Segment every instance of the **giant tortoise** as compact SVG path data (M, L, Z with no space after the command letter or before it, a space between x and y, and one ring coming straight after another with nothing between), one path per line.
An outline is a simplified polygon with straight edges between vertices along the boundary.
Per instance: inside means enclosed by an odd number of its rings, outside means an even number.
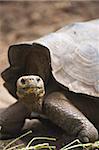
M59 30L55 32L33 41L20 43L10 46L8 53L8 57L10 65L1 75L5 81L4 85L8 90L12 96L18 100L18 101L6 109L2 114L0 120L1 129L1 133L12 133L17 132L21 130L23 126L25 118L28 118L32 111L37 112L45 116L54 123L63 129L67 134L72 135L79 138L83 142L90 142L94 141L98 139L99 121L99 63L99 20L95 20L82 23L82 22L77 23L66 26ZM10 114L12 119L13 123L12 129L10 126ZM20 112L21 116L19 120L15 113ZM14 108L14 116L13 118L12 111ZM15 120L18 123L14 123Z

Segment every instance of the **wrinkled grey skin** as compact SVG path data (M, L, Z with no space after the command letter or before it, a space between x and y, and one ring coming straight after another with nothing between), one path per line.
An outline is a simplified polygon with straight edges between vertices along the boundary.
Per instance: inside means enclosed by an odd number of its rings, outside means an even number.
M79 139L83 142L92 142L98 139L99 121L99 116L98 118L99 110L99 103L97 99L97 98L92 97L81 94L76 94L72 92L69 91L69 90L58 83L55 80L51 73L50 59L48 51L45 47L43 47L44 53L44 55L46 50L46 55L40 56L38 55L39 53L36 55L35 51L39 51L42 47L39 45L35 45L35 49L34 52L31 51L32 47L29 48L29 51L24 53L24 44L23 46L23 50L18 47L19 50L22 50L21 61L21 62L16 59L21 57L17 56L14 52L15 58L9 56L10 66L11 64L10 68L9 68L2 73L2 76L5 81L5 85L11 94L15 96L16 98L16 83L17 79L23 75L31 75L35 74L39 76L44 80L45 86L46 94L44 98L43 110L42 110L45 115L53 122L66 131L67 134L72 135ZM19 105L22 107L19 111L18 101L15 106L11 106L7 111L6 110L7 114L6 116L4 112L3 115L1 115L4 120L2 123L2 119L0 123L3 127L2 136L4 132L11 134L10 133L21 131L25 118L30 117L30 113L22 113L24 112L23 105ZM13 111L18 113L19 115L21 112L22 116L21 115L20 120L16 115L15 121L16 123L19 119L19 124L13 123L13 129L12 127L10 131L9 121L5 119L9 117L13 120L13 116L9 116L11 115ZM9 53L11 54L11 49L10 47ZM17 62L14 62L14 58ZM22 65L24 67L19 67ZM42 62L43 60L43 64L42 66ZM24 61L24 65L22 64ZM17 66L15 65L18 64Z

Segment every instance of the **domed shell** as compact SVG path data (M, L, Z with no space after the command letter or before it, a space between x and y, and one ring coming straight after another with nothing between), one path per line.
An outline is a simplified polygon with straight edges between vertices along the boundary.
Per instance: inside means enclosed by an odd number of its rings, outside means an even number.
M38 52L42 54L42 49L45 47L49 50L51 59L52 73L56 80L63 85L69 88L69 90L73 91L77 93L82 93L97 97L99 96L99 20L93 20L95 21L91 21L82 23L82 22L69 25L66 26L56 32L52 33L41 38L33 41L20 43L15 45L12 45L9 49L9 59L11 66L7 71L13 69L11 68L16 66L16 70L13 76L13 78L11 73L9 73L9 76L12 76L8 78L8 75L6 75L7 80L14 78L20 74L20 70L24 69L24 60L25 62L27 55L29 58L28 52L33 52L35 48L35 44L33 43L39 44L42 46L41 51ZM21 62L18 61L20 55L22 59Z
M55 33L53 33L49 35L44 38L39 39L38 42L39 42L45 46L50 50L51 56L52 72L56 80L63 85L69 88L69 90L73 91L77 93L82 93L97 97L99 96L99 20L93 20L95 21L91 21L82 23L76 23L65 27Z

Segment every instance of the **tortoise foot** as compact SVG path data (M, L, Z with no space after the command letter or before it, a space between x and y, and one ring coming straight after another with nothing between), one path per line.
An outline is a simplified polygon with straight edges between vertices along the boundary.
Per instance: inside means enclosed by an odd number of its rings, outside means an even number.
M86 128L85 130L85 128L80 131L78 135L78 137L81 141L85 143L92 142L96 141L98 138L99 137L97 129L93 126L94 127L92 127L89 129Z

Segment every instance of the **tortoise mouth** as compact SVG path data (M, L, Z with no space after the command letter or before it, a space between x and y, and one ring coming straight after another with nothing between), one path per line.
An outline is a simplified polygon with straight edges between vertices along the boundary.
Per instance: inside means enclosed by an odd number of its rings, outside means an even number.
M21 87L17 88L17 92L16 93L19 98L27 96L31 96L42 97L45 93L44 89L41 87L35 86L37 87L31 86L33 87L29 86L25 86L27 87Z

